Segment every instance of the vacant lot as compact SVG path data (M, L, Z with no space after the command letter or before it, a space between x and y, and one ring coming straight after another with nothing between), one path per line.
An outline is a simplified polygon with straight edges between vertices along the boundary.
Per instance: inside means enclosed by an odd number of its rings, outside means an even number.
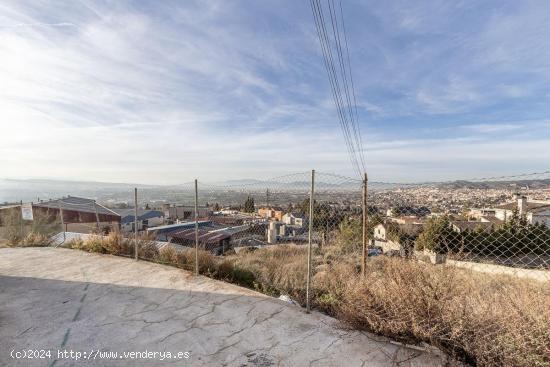
M337 327L334 319L318 313L306 314L299 308L244 288L202 277L195 277L182 270L150 263L106 255L91 254L72 250L48 248L0 248L0 365L39 366L51 365L56 359L55 366L71 366L76 364L74 360L57 358L57 349L93 353L97 350L121 352L190 352L189 359L127 359L119 360L97 359L90 365L118 365L267 366L276 365L363 366L436 366L444 364L440 357L395 345L382 338L364 332L344 330ZM12 360L10 356L11 349L50 349L55 354L48 360Z

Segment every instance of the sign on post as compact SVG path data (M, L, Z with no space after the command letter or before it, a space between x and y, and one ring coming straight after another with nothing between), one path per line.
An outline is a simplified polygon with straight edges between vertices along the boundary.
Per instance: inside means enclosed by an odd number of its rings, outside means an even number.
M21 204L21 211L22 219L31 221L33 220L33 216L32 205L31 203Z

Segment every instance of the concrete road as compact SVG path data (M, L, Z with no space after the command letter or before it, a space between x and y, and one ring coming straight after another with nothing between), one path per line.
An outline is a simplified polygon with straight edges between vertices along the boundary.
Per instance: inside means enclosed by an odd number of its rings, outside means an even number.
M69 366L82 365L105 366L177 366L431 366L444 365L443 357L399 346L370 334L342 329L334 319L318 313L306 314L300 308L249 290L166 266L107 255L91 254L75 250L48 248L0 249L0 366Z

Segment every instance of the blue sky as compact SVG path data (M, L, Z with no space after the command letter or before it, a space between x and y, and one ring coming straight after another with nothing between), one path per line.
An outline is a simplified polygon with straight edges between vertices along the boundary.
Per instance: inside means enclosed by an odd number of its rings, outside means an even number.
M313 169L353 176L331 95L308 1L115 1L14 1L0 3L0 122L3 140L0 149L1 176L12 178L50 178L143 183L179 183L197 177L206 180L267 177ZM343 1L343 6L369 176L376 181L442 180L540 171L550 168L550 4L546 1Z

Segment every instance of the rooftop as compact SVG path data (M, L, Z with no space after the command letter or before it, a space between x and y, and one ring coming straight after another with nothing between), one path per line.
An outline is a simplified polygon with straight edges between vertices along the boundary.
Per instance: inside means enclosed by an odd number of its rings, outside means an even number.
M145 220L150 218L159 217L164 217L164 212L156 210L138 209L138 220ZM118 213L121 217L121 223L128 223L134 221L135 213L135 209L114 209L114 211Z
M532 200L526 199L526 202L527 210L530 211L536 210L547 207L550 208L550 201L534 200ZM514 210L514 209L518 208L518 202L519 198L515 200L514 201L496 206L495 208L498 209Z
M120 215L114 211L105 207L98 203L94 200L90 199L72 196L68 196L60 199L57 199L35 203L33 203L34 208L35 207L47 208L59 210L60 209L67 211L74 211L90 213L96 214L96 210L98 214L112 215L119 217Z

